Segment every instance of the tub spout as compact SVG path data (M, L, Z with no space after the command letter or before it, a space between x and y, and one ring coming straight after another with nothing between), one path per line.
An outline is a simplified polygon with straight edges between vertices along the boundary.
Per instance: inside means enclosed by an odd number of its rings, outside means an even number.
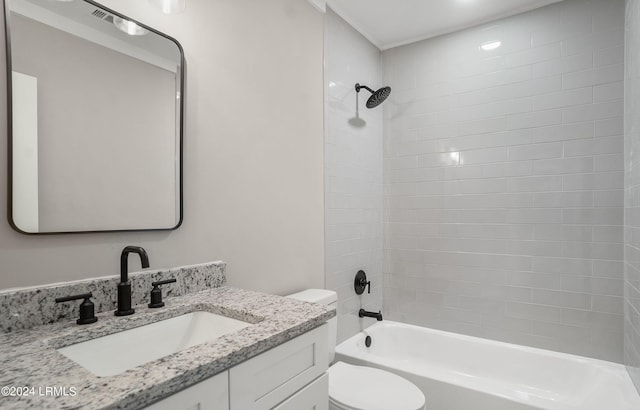
M374 312L367 311L363 309L360 309L359 312L359 317L369 317L377 319L377 321L382 321L383 319L381 312L382 311L376 312L378 313Z

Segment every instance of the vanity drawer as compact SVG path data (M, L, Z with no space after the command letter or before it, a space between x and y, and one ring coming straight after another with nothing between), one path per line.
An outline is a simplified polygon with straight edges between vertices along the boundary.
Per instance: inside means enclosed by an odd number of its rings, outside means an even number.
M145 410L229 410L229 404L228 371L219 374L185 389L151 405L143 409Z
M234 367L229 370L230 400L230 410L268 410L280 403L325 372L328 367L328 324L323 325L296 338L244 362Z
M274 410L328 410L329 405L328 388L328 374L326 373L320 377L284 402L273 409Z

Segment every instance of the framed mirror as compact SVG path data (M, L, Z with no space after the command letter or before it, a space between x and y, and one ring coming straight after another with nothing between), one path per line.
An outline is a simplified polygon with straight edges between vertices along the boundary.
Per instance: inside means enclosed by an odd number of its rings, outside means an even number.
M9 224L19 232L30 234L176 229L182 223L182 136L183 122L184 56L181 46L175 39L89 0L5 0L5 14L9 101Z

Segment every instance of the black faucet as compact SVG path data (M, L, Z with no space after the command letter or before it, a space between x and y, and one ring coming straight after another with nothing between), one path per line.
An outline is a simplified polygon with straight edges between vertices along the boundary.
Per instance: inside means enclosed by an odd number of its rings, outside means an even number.
M117 310L113 313L117 316L124 316L133 314L135 311L131 306L132 302L131 293L131 284L128 277L128 257L129 253L136 253L140 256L142 268L149 268L149 261L147 253L142 247L134 246L126 246L121 253L121 280L117 287Z
M367 317L376 318L378 322L379 321L382 321L383 319L381 312L382 311L376 312L370 312L363 309L360 309L359 312L359 317Z

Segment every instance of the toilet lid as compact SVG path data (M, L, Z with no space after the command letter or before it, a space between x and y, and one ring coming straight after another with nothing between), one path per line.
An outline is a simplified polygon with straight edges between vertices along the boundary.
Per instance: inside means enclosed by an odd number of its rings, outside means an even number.
M420 410L424 408L425 398L421 390L407 380L390 372L370 367L357 366L341 362L337 362L329 368L329 395L332 401L349 409L358 410Z

